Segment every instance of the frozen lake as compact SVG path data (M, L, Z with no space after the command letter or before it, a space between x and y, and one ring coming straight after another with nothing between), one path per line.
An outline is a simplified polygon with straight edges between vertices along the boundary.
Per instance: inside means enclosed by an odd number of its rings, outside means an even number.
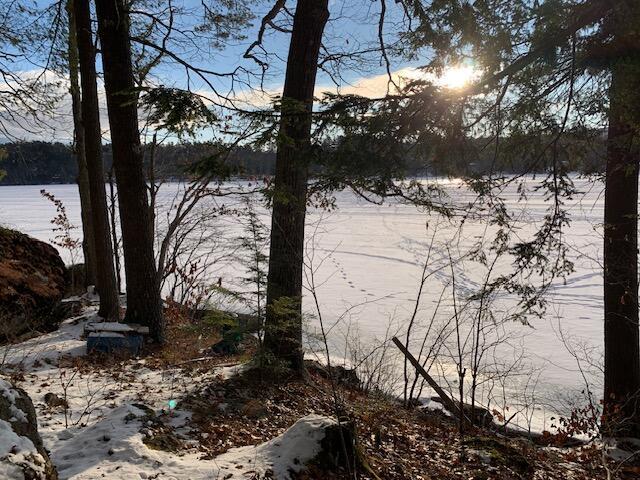
M333 326L330 335L333 353L357 361L368 347L391 334L403 334L415 308L415 302L425 261L429 257L426 271L432 273L425 283L416 319L412 349L417 352L424 337L440 329L427 327L433 317L435 326L451 320L452 311L450 255L456 262L454 270L456 289L461 305L465 295L478 289L488 269L471 259L461 261L478 242L490 243L492 231L485 221L466 222L464 226L429 215L411 206L395 204L373 205L345 191L337 195L337 209L331 212L311 211L308 217L309 254L317 268L315 281L325 326ZM499 321L513 308L513 299L506 295L498 296L491 308L497 326L488 333L501 338L500 344L486 349L487 365L482 373L481 396L509 412L521 411L516 420L523 426L529 420L535 429L548 428L550 415L569 406L584 388L576 357L599 396L601 378L598 372L602 339L601 221L603 209L602 184L576 179L576 185L583 193L567 204L571 217L571 224L564 234L576 271L564 280L556 280L549 296L549 307L544 319L531 319L531 326ZM43 187L63 201L73 222L80 224L79 200L76 185L0 186L0 224L20 230L47 242L53 237L50 220L55 213L53 206L38 193ZM517 220L515 226L518 238L527 239L541 223L548 206L540 194L532 193L525 202L520 198L515 188L508 188L502 195ZM450 342L440 351L432 372L441 374L443 381L454 382L452 359L457 353ZM226 285L237 284L239 269L228 261L220 264L216 273ZM239 235L239 224L232 218L221 218L219 224L221 234L231 239ZM508 273L512 267L506 256L497 262L492 274ZM498 364L515 372L508 381L498 380L495 373ZM469 196L452 183L448 187L449 195L458 202ZM177 186L169 184L162 192L160 201L172 198ZM309 330L318 332L317 318L309 320ZM307 294L304 309L313 313L313 304Z

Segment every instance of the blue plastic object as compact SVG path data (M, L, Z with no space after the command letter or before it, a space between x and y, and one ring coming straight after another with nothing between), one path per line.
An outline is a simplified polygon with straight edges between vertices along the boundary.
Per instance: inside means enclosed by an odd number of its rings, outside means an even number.
M87 352L90 353L95 351L105 353L109 353L126 351L133 355L138 355L142 349L143 341L143 336L139 334L119 335L114 335L102 334L100 335L90 335L87 339Z

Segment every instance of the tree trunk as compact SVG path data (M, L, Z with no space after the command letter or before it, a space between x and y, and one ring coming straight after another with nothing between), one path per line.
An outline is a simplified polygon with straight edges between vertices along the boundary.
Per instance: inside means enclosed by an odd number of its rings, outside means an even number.
M638 305L638 236L638 169L640 157L638 129L640 115L637 110L640 103L640 52L630 49L621 56L612 60L606 174L604 228L605 381L603 426L606 434L617 436L640 436L640 351ZM618 18L615 32L619 34L629 30L623 26L625 20Z
M91 285L96 285L96 265L95 242L93 230L93 217L91 203L88 171L86 161L84 139L84 130L81 118L81 94L79 82L79 65L75 18L73 11L73 0L68 0L66 6L69 24L68 41L68 55L70 86L70 93L72 101L72 110L74 126L74 152L78 166L78 181L83 235L84 271L84 287Z
M116 214L117 202L117 195L114 188L114 174L112 166L108 173L109 197L109 208L111 225L110 223L113 246L113 250L115 263L116 281L118 292L122 292L121 265L119 249Z
M328 0L299 0L297 4L290 44L283 95L276 165L275 182L272 203L273 207L267 293L267 307L264 346L276 358L294 371L303 372L302 334L302 323L301 310L305 215L306 211L308 168L311 157L310 140L313 100L318 58L324 28L329 17Z
M87 164L93 220L94 238L95 242L97 290L100 295L100 305L99 316L112 320L119 320L119 306L109 228L102 156L101 134L96 76L95 53L91 23L89 0L74 0L74 8L82 92L81 115L84 134L85 157Z
M157 342L164 343L164 325L159 287L157 281L153 245L153 233L149 227L149 211L146 182L143 169L143 154L140 139L137 108L137 95L135 91L129 35L129 20L124 0L96 0L98 22L113 154L113 162L118 193L125 267L127 300L126 322L149 326L151 335Z

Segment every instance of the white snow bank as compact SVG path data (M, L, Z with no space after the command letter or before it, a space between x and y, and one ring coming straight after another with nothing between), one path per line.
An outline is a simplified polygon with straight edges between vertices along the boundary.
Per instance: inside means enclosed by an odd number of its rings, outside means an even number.
M24 480L24 468L29 468L38 475L41 475L44 479L45 466L46 464L44 459L40 454L31 440L24 436L20 436L15 433L10 423L0 419L0 477L4 480Z
M320 443L324 437L326 428L336 423L334 419L327 417L313 414L303 417L281 435L260 445L236 448L216 457L215 462L219 465L222 478L237 479L246 479L247 470L262 474L268 470L272 470L275 479L290 479L289 472L302 470L307 462L317 456L320 451Z
M164 479L248 479L254 473L263 474L268 470L273 471L276 479L288 479L290 470L298 471L304 468L304 464L316 456L320 450L320 443L325 434L325 428L334 423L333 419L316 415L310 415L301 419L279 437L259 445L232 449L212 460L202 460L198 453L175 454L148 448L143 442L143 436L139 431L141 427L140 420L132 419L132 415L141 416L146 413L132 405L123 405L111 411L92 426L84 428L71 428L52 453L52 458L57 467L61 479L86 480L104 477L117 480L122 479L149 478L157 474Z

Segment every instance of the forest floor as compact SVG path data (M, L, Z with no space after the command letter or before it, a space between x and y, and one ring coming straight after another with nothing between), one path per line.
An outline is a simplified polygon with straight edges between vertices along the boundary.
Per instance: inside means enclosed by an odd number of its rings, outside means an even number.
M203 352L220 338L218 327L205 319L170 321L168 346L162 349L151 348L138 358L118 358L87 354L83 326L96 316L91 306L82 315L65 321L59 330L0 348L3 372L30 394L38 412L39 430L62 479L252 479L271 478L316 479L348 478L371 479L544 479L581 480L606 478L600 447L595 443L569 448L540 445L527 438L508 438L486 430L468 430L461 441L456 423L442 412L405 407L390 397L363 392L348 382L333 381L319 365L311 363L307 379L285 382L259 375L249 364L256 342L245 341L240 355L208 356ZM317 460L324 429L333 422L338 410L354 423L360 457L355 473ZM617 478L638 478L637 466L624 465L616 472Z

